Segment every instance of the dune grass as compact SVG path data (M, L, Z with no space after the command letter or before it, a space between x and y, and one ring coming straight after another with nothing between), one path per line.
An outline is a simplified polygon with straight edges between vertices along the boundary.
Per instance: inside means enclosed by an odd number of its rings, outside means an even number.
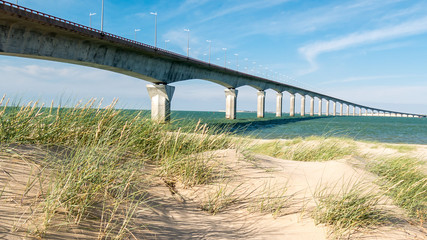
M202 210L214 215L222 211L228 207L244 198L243 193L237 193L242 184L236 186L232 186L228 183L221 183L216 186L214 190L209 191L206 195L205 200L202 202L201 207Z
M325 161L338 159L352 154L355 149L351 142L346 139L334 138L312 137L303 141L302 139L297 139L285 142L281 141L277 141L260 144L250 147L250 151L257 153L263 154L278 158L300 161Z
M385 189L387 194L394 200L395 204L405 209L411 217L415 218L422 224L426 222L427 218L427 175L420 169L424 162L417 158L406 156L402 156L398 157L384 157L376 160L369 164L368 169L380 176L378 183Z
M344 238L348 238L353 234L360 231L371 229L389 222L389 216L385 211L379 208L379 204L381 200L382 195L373 193L362 184L360 183L351 183L350 181L339 188L335 186L324 186L316 189L315 195L317 205L313 215L316 223L321 223L330 227L332 236L339 239Z
M414 151L418 148L416 146L406 145L401 145L403 144L397 145L387 144L383 146L390 149L394 149L396 150L400 153L405 153L413 151Z
M69 222L77 224L86 219L96 219L99 224L99 237L121 239L131 235L130 226L136 209L147 202L145 191L149 183L145 169L146 164L155 165L158 175L191 185L206 183L213 177L215 164L210 159L206 152L230 146L231 142L227 134L201 124L184 126L173 132L171 126L166 124L156 124L138 112L131 114L114 108L117 99L107 107L101 108L101 102L92 99L85 103L79 102L72 108L54 107L47 108L37 102L31 102L24 105L7 107L9 100L0 111L0 142L5 150L9 144L32 144L43 146L47 153L41 164L48 170L44 175L49 175L39 208L43 216L43 226L38 226L34 234L41 237L50 229L56 225L55 219L62 216Z
M274 184L270 182L267 182L262 185L261 191L255 197L249 205L248 210L251 212L255 212L266 213L270 214L275 218L282 216L284 214L286 209L290 206L290 201L292 197L288 195L288 188L287 184Z

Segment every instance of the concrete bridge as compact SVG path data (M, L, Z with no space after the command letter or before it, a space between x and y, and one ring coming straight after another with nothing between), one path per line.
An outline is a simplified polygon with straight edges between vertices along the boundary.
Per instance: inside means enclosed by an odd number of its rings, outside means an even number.
M151 100L151 113L153 119L162 122L169 120L171 102L175 88L168 84L193 79L199 79L213 82L225 86L226 119L236 119L236 104L238 93L237 88L247 85L257 89L257 116L260 118L264 117L265 109L265 90L271 89L277 92L276 111L276 117L282 117L283 92L288 92L290 96L290 117L295 116L295 94L301 95L301 116L309 115L358 116L422 117L422 115L385 110L362 105L312 91L229 69L131 40L33 10L4 1L0 0L0 54L5 55L48 60L75 64L108 70L138 78L153 83L146 86ZM306 97L310 98L309 112L306 114ZM322 101L326 102L325 114L322 110ZM314 105L316 100L318 101L318 110L316 114Z

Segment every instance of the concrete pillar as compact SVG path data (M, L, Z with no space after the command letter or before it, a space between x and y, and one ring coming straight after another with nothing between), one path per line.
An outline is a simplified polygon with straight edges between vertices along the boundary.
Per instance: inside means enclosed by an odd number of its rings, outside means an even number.
M350 106L351 105L347 104L347 114L345 115L349 116L350 114Z
M362 108L359 107L359 116L362 116Z
M326 102L326 114L324 115L329 116L329 106L330 102L329 98Z
M336 101L333 101L333 116L336 116Z
M300 112L301 116L305 116L305 95L301 95L301 114Z
M257 117L260 118L264 118L265 112L265 91L261 90L259 90L257 94Z
M277 96L276 99L276 117L282 117L282 108L283 98L283 94L281 91L280 93L278 92L276 96Z
M229 88L225 89L226 103L226 119L236 119L236 102L237 98L238 90L237 90L233 88L228 89Z
M147 84L146 87L151 100L151 116L152 120L162 123L170 121L170 106L175 87L167 85L159 84Z
M318 113L319 116L322 116L322 98L319 98L319 102Z
M310 105L310 116L314 116L314 98L315 97L311 96Z
M343 116L343 103L340 103L340 116Z
M365 111L364 116L368 116L368 109L364 109Z
M356 108L357 107L353 106L353 116L357 115L356 114Z
M294 93L290 93L290 115L292 118L295 114L295 95Z

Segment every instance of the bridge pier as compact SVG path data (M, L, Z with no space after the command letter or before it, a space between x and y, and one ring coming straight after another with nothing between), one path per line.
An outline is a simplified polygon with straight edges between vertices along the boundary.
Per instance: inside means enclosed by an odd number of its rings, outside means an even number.
M352 108L353 106L353 116L356 116L356 108L353 104Z
M227 88L226 90L225 88L226 103L226 107L225 111L226 119L236 119L236 102L237 98L238 90L237 90L233 88Z
M322 116L322 98L319 97L319 104L318 115L321 116Z
M326 102L326 114L324 115L329 116L329 112L330 110L329 109L330 101L329 98Z
M162 123L170 121L170 106L175 87L167 85L161 84L147 84L146 87L151 100L151 116L152 120Z
M257 117L260 118L264 118L265 112L265 91L261 90L260 89L257 93Z
M291 117L295 116L295 95L294 93L290 93L290 115Z
M301 110L300 112L301 116L305 116L305 95L301 95Z
M349 116L350 114L350 106L348 103L347 106L346 116Z
M309 96L311 97L310 104L310 116L314 116L314 97L313 96Z
M282 108L283 98L283 94L282 92L278 92L276 96L276 117L282 117L282 113L283 109Z
M340 106L340 116L343 116L343 104L341 101Z
M336 116L336 101L333 101L333 116Z

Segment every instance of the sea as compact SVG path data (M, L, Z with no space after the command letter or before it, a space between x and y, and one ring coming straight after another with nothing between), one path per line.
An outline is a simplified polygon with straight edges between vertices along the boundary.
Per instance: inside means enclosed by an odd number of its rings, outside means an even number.
M275 117L275 113L266 113L264 118L257 118L256 112L238 112L235 120L226 120L224 112L182 111L172 111L171 115L172 123L178 125L183 122L199 122L225 129L238 135L264 139L289 139L301 137L317 136L334 137L345 137L357 140L391 143L422 144L427 144L427 118L419 118L356 116L309 116L303 117L299 116L293 117L286 115L280 118Z

